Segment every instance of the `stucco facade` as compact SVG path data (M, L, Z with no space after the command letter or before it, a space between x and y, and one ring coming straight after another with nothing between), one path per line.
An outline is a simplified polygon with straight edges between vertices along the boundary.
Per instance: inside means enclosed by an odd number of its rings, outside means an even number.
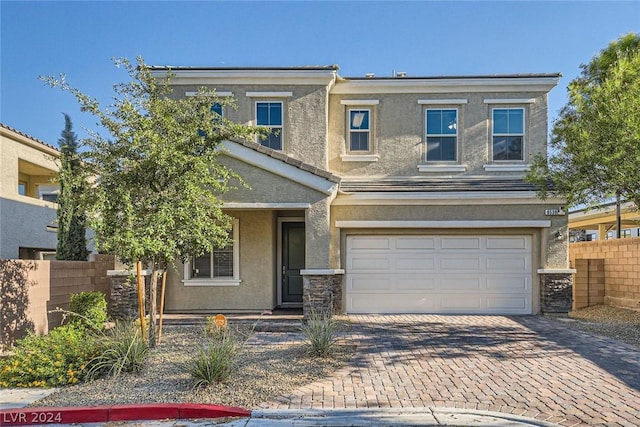
M57 240L55 229L50 227L55 225L57 204L43 199L43 195L54 194L57 186L52 180L56 176L58 169L57 159L60 153L54 148L21 132L4 125L0 125L0 259L16 259L27 254L36 256L38 252L46 252L55 251Z
M515 280L525 284L521 307L496 307L498 293L508 290L491 291L491 282L501 271L480 265L489 259L481 248L471 252L483 281L485 305L469 312L536 313L544 309L540 295L547 295L545 276L570 277L567 250L567 220L561 199L538 200L535 187L522 180L535 154L546 154L548 129L547 94L559 82L559 74L451 77L342 78L336 66L287 68L172 68L174 97L191 96L203 85L223 96L232 96L237 108L222 111L231 120L256 126L257 105L272 102L282 107L281 148L263 148L261 141L225 141L220 161L237 173L248 184L221 196L225 211L236 219L238 269L226 280L215 276L217 254L211 254L212 274L205 281L191 264L178 266L170 276L166 307L170 311L221 311L262 310L291 305L333 304L333 311L349 311L353 301L354 253L350 253L348 241L364 244L365 240L352 240L353 236L379 236L405 244L393 236L413 236L418 239L464 237L491 245L508 242L499 236L513 236L526 244L521 260L526 266ZM435 134L426 120L429 110L454 116L447 135L435 135L450 144L452 134L454 155L437 160L427 156L427 138ZM390 299L390 312L404 309L393 306L394 278L409 274L391 267L378 275L391 277L390 286L377 296ZM495 153L503 137L515 154L505 158ZM375 277L378 267L371 257L363 277ZM450 271L435 270L445 284L457 277ZM407 253L414 264L407 268L420 268L419 251ZM443 301L456 295L438 287ZM427 264L445 255L436 251L426 260ZM160 78L168 69L159 66L152 71ZM515 125L498 123L506 114ZM456 261L454 251L443 263ZM420 290L420 295L428 300L430 291ZM473 294L461 284L454 289ZM444 302L438 312L449 310ZM386 251L382 258L396 256Z

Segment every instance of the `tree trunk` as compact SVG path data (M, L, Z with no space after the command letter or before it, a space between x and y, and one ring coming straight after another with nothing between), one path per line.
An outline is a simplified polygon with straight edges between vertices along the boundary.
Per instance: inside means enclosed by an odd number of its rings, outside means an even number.
M150 348L154 348L156 344L156 324L157 302L157 287L158 271L156 263L154 261L153 265L153 270L151 278L150 290L149 303L149 311L150 315L149 326L149 338L148 343Z
M146 326L145 326L144 293L144 285L141 270L141 262L137 260L136 265L136 271L138 291L138 303L140 323L141 335L144 340Z

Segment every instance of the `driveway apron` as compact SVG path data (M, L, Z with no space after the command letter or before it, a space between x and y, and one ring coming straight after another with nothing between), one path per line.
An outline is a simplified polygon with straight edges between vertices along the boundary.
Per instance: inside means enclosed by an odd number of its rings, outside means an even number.
M297 389L290 394L265 403L262 407L274 409L443 407L493 411L529 417L568 426L581 425L640 426L640 349L620 342L567 328L560 322L537 316L508 317L502 316L416 315L351 315L352 328L345 341L357 345L356 354L348 365L331 377Z

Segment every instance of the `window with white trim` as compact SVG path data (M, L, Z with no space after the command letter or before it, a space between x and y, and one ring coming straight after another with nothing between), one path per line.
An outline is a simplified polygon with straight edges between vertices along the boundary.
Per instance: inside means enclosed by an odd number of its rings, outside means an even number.
M426 109L426 162L443 161L457 161L458 128L458 109Z
M492 155L494 161L520 161L524 160L525 113L523 108L494 108L492 112Z
M349 109L348 114L349 126L348 130L349 134L349 152L370 152L371 148L370 144L371 138L370 117L372 112L368 109Z
M239 222L236 218L233 222L232 228L229 232L231 241L225 247L215 248L210 252L196 257L192 257L184 266L184 279L185 285L236 285L240 283L239 274Z
M263 102L256 102L256 123L258 126L262 126L270 128L270 132L265 136L259 136L259 143L275 150L282 150L283 146L283 103L279 101L273 101Z

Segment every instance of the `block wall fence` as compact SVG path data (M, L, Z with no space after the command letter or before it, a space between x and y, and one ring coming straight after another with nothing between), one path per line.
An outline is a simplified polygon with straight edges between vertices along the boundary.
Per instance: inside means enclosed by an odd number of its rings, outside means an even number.
M52 328L61 324L63 314L50 312L58 308L65 310L69 308L70 295L88 291L99 291L105 294L105 298L109 302L110 290L110 282L106 271L114 269L114 257L107 255L92 255L89 261L58 261L8 260L0 260L0 342L1 346L23 337L28 329L44 335Z
M609 240L573 243L569 245L569 256L571 266L577 270L574 281L573 296L573 310L591 305L602 304L636 309L640 309L640 237L637 238L611 239Z

